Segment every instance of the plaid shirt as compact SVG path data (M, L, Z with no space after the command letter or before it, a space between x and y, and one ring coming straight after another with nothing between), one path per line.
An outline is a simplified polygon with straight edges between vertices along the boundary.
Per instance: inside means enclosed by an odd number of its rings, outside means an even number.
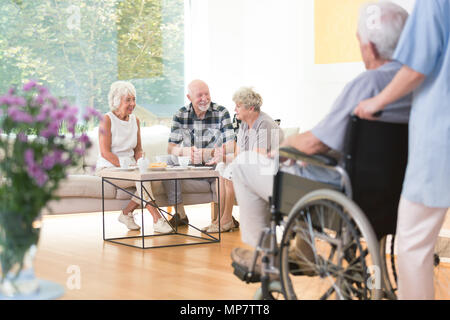
M183 107L174 115L169 142L184 147L196 146L198 148L212 148L219 147L226 143L235 139L235 133L232 124L231 118L226 108L215 103L211 103L211 107L207 110L204 119L198 118L191 103Z

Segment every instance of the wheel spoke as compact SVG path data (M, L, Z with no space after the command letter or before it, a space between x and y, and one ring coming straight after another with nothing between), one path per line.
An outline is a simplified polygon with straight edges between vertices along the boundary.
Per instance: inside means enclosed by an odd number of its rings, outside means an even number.
M281 274L284 290L287 290L289 299L298 297L310 299L310 291L315 292L317 299L328 299L334 296L338 299L366 299L370 296L366 281L366 261L369 257L369 250L360 243L361 232L349 213L339 204L326 200L313 200L295 213L291 213L286 223L281 247L282 257L282 270ZM309 258L307 252L311 249L311 255ZM303 286L310 286L311 290Z

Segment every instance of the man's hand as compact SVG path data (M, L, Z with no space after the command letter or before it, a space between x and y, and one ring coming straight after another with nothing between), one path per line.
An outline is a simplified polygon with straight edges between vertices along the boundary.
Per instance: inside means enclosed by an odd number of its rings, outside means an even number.
M360 102L358 106L355 108L354 113L357 116L362 119L372 120L376 120L377 118L375 114L380 111L384 109L385 106L381 103L380 102L378 96L371 98Z
M291 136L286 139L280 144L280 148L287 147L291 147L295 148L292 144L292 142L291 141L293 136ZM269 158L272 158L279 157L279 151L278 149L276 150L272 150L268 155ZM279 159L280 163L283 163L288 160L291 160L288 164L288 165L292 165L296 162L291 159L289 159L284 157L280 157Z
M202 149L198 149L198 148L194 146L191 150L191 162L194 164L202 164L202 159L203 159L202 155L203 155Z
M192 151L192 147L183 147L181 148L180 148L178 152L174 155L181 156L186 156L191 157Z

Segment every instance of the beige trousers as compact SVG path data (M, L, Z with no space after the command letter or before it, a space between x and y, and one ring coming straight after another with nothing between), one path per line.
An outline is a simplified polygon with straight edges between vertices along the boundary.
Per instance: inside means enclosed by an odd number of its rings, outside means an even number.
M396 236L398 248L398 298L404 300L418 299L429 300L434 299L433 262L433 258L434 250L438 236L446 215L447 208L430 208L418 203L414 203L402 197L399 206Z
M122 188L136 187L136 191L135 193L136 197L132 197L131 200L135 202L140 206L141 204L141 183L132 181L120 180L112 180L112 182L119 187ZM147 191L143 190L144 195L143 199L146 201L151 201L147 193L148 192L150 194L151 198L155 199L152 188L162 188L161 182L157 181L158 182L143 182L142 185ZM96 175L101 177L108 176L108 172L110 172L111 168L103 168L96 171Z

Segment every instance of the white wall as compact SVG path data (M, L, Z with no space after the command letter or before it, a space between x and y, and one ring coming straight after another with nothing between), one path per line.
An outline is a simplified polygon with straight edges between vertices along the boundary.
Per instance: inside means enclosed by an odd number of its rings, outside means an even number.
M300 126L302 131L310 129L328 112L334 100L347 82L364 70L363 63L351 63L328 65L314 65L314 0L190 0L189 15L186 22L191 36L186 38L187 63L186 82L198 78L205 80L209 84L213 101L221 103L234 113L234 104L231 99L235 90L243 85L252 86L261 93L264 100L263 110L275 118L281 118L283 127ZM410 12L416 0L394 0Z

